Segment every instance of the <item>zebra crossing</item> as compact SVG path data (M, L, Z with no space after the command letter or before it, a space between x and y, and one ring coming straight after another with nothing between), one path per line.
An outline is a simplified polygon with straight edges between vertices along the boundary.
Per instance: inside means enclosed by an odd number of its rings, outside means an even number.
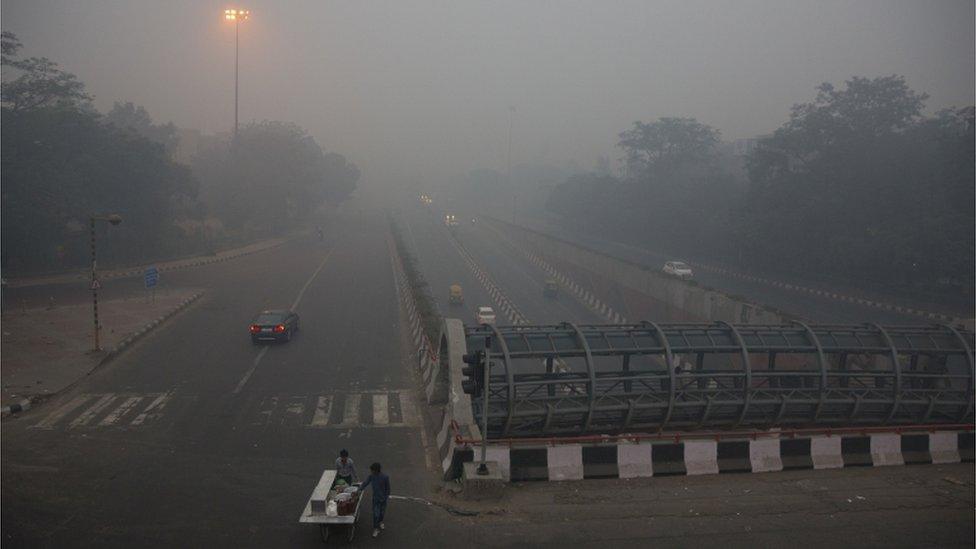
M321 395L269 395L259 399L246 415L249 419L248 423L253 426L272 426L328 429L420 427L422 420L412 391L379 391L336 393Z
M29 428L43 430L124 427L138 427L157 420L172 399L172 392L139 394L129 393L86 393L78 395L56 408L39 422Z
M340 392L314 395L257 395L241 403L241 423L253 426L272 426L331 429L420 427L422 420L413 391L407 390L386 391ZM119 428L136 428L156 422L174 402L174 393L81 393L55 408L30 428L41 430L73 430Z

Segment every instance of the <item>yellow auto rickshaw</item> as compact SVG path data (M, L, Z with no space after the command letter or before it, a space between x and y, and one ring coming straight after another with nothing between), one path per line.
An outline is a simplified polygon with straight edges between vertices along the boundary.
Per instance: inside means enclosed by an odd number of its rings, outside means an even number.
M463 305L463 298L462 287L458 284L454 284L449 287L449 303L452 305Z

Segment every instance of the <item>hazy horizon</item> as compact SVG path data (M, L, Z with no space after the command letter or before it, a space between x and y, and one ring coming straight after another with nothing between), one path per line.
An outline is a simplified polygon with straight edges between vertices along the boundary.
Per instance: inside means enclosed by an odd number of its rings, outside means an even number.
M861 1L857 2L423 2L218 2L6 1L2 8L2 27L19 35L25 56L47 56L86 83L98 109L106 112L116 100L145 105L155 120L212 133L227 131L233 125L234 27L222 18L223 8L250 8L253 17L241 25L240 123L268 119L294 122L306 128L326 149L342 153L362 167L369 181L425 180L436 182L478 168L506 169L509 107L514 105L512 163L592 166L599 154L618 159L617 135L637 120L647 121L663 116L689 116L719 129L727 140L768 133L786 121L791 104L813 100L819 82L841 83L853 76L903 75L912 89L930 94L927 111L974 103L974 6L972 2Z

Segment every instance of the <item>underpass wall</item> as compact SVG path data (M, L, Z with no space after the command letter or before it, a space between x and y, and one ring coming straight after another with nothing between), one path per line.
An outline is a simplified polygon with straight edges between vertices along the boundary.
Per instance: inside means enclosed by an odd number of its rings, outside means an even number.
M549 266L561 275L560 280L572 293L586 301L597 299L629 321L647 320L658 321L722 321L738 323L777 324L788 322L795 317L695 283L668 276L659 271L578 245L528 228L489 218L488 222L509 240L511 244L540 264Z

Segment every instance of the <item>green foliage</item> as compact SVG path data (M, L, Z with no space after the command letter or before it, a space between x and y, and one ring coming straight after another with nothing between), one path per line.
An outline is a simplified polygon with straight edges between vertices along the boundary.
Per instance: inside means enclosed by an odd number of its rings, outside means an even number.
M142 258L145 250L166 250L165 241L173 237L171 223L180 199L190 199L196 194L196 182L187 168L171 161L161 146L144 138L102 123L99 114L64 106L16 110L4 108L1 119L4 141L2 151L2 234L5 265L17 270L46 270L82 265L87 261L87 220L92 213L119 212L126 221L102 244L101 257L109 262L130 258Z
M115 102L112 109L104 115L104 121L121 129L133 132L155 142L162 144L167 152L172 154L178 144L177 127L171 123L156 125L145 108L129 102Z
M717 149L718 132L689 118L663 118L651 123L636 122L633 128L620 134L619 147L623 150L627 177L622 179L604 174L575 175L554 189L547 206L571 225L680 256L740 263L740 269L782 273L806 279L825 279L866 288L880 287L938 300L971 300L974 279L976 200L974 180L974 107L942 111L933 117L922 116L926 95L912 91L902 77L854 78L839 89L828 83L819 86L814 101L794 106L788 121L746 157L747 185Z
M21 44L14 34L4 31L0 38L1 64L9 70L19 75L15 79L4 81L0 93L0 100L4 108L12 112L17 112L47 107L78 107L89 104L91 98L85 91L85 86L73 74L60 70L57 64L46 58L31 57L24 59L17 59Z
M788 122L758 146L748 160L751 187L734 227L748 259L768 267L783 265L794 271L830 271L831 275L896 287L911 288L934 287L947 280L961 281L972 287L974 199L973 192L973 137L972 110L946 111L931 119L920 116L926 96L909 90L902 77L892 76L873 79L853 78L840 91L827 83L820 86L815 102L795 106Z
M628 174L635 179L648 180L657 176L669 176L679 169L700 165L709 161L719 140L718 131L691 118L673 118L665 117L651 123L635 122L633 129L620 133L618 146L624 151Z
M325 202L339 202L347 198L354 188L360 171L341 155L324 153L316 142L295 124L265 121L248 125L239 131L237 141L218 143L195 158L191 167L201 181L203 198L227 227L255 234L276 234L299 226L309 219L310 214Z

